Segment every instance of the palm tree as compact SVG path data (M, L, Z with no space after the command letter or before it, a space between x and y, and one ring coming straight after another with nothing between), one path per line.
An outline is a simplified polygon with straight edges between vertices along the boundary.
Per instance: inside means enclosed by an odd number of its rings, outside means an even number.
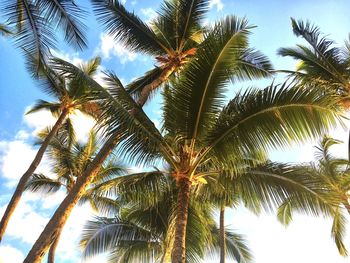
M319 183L317 183L295 166L288 164L276 163L268 161L257 162L252 158L244 163L240 164L236 162L236 166L246 165L246 170L237 174L227 171L222 171L219 176L207 175L206 183L197 185L197 189L194 192L196 198L203 202L209 202L215 205L219 211L220 235L220 263L225 262L226 258L225 218L225 208L228 207L235 209L240 205L244 205L249 210L255 214L259 214L263 210L269 212L273 211L285 201L290 199L291 196L295 196L298 201L304 204L304 209L308 212L312 210L316 210L326 214L334 209L333 202L329 195L319 188Z
M350 189L350 178L349 161L345 159L335 157L331 155L330 150L331 146L341 143L341 142L332 138L325 136L317 147L316 146L317 151L315 154L316 162L297 166L296 169L299 169L299 173L303 173L323 187L326 195L332 196L330 198L334 204L334 209L325 214L333 218L333 223L331 233L340 254L347 257L347 249L343 243L343 239L345 235L345 231L346 219L343 213L344 207L350 215L349 191ZM310 214L314 214L312 211L304 209L304 205L297 200L294 196L290 196L279 208L278 213L278 218L282 224L288 225L292 219L292 214L294 210Z
M80 85L77 79L74 81L68 81L64 78L59 76L58 73L47 67L41 67L40 78L42 82L41 85L44 89L44 91L55 97L58 101L51 102L40 100L27 113L32 113L41 110L50 110L57 119L54 125L41 144L36 155L28 168L21 178L0 222L0 242L4 234L9 221L17 205L20 200L26 184L28 180L32 175L40 163L45 152L51 140L55 135L59 129L64 123L71 127L68 129L72 130L71 122L68 116L76 110L79 110L83 112L93 114L91 105L94 98L86 85ZM81 69L87 74L92 76L96 71L100 63L100 58L94 58L85 65L81 65Z
M125 47L135 52L140 52L154 57L158 64L155 68L145 73L146 74L127 85L127 90L133 95L137 102L138 106L143 106L146 102L151 94L161 85L174 77L175 73L182 69L190 60L194 56L205 37L207 29L202 26L203 19L209 8L209 0L168 0L164 1L157 17L148 24L145 23L132 12L128 12L122 4L117 0L92 0L95 12L98 18L105 27L108 33L112 35L118 40L122 41ZM257 67L261 66L265 66L265 76L269 75L268 71L271 67L266 60L264 65L259 65L262 61L260 55L253 52L249 52L249 56L241 56L242 64L253 65ZM253 28L245 25L247 30Z
M137 164L146 164L151 166L161 160L169 165L178 191L175 215L175 236L172 254L172 263L185 263L186 247L186 230L192 185L200 182L209 174L202 169L210 159L214 169L209 173L220 173L223 169L235 171L235 162L246 158L246 155L261 156L261 152L289 145L296 141L304 141L322 134L341 120L341 111L338 106L338 101L331 96L321 96L316 89L300 89L300 87L289 87L285 84L280 87L272 85L262 90L252 89L239 93L225 106L224 92L230 80L249 79L266 76L267 60L263 55L247 48L247 20L228 17L212 27L196 54L196 59L191 60L181 74L180 78L169 84L173 87L165 89L164 96L162 132L158 130L141 108L136 116L130 111L138 107L136 102L132 99L119 80L113 73L107 73L105 80L108 92L73 65L56 60L56 67L70 74L85 78L85 82L100 92L100 98L105 97L104 122L109 138L83 176L79 178L69 194L59 207L32 248L24 262L38 262L50 245L50 239L80 198L84 189L93 178L103 160L111 152L118 141L120 145L117 149L120 155L129 158ZM241 58L253 56L260 59L254 65L245 63Z
M278 54L286 57L290 57L299 61L299 63L296 71L283 71L291 74L290 76L303 83L314 83L341 96L343 105L347 108L349 107L350 77L350 43L346 41L344 48L334 46L334 41L322 36L319 28L313 25L309 22L297 21L292 18L291 20L294 34L299 37L300 36L308 42L309 46L298 44L297 47L289 48L283 48L279 49Z
M170 262L170 254L173 243L173 228L176 194L175 181L167 176L168 172L154 171L152 172L142 173L124 176L107 181L94 189L98 194L118 194L118 201L121 205L118 213L112 218L97 218L93 221L87 222L81 243L85 250L84 256L89 257L101 253L110 252L110 262L120 261L137 262ZM187 231L188 250L186 256L188 262L199 262L205 254L214 253L218 250L219 233L214 220L210 203L203 203L193 199L189 207L189 223ZM229 231L226 231L229 255L238 262L251 262L251 256L242 237Z
M139 106L143 106L154 91L171 77L186 64L195 53L203 38L203 31L202 24L205 13L209 10L209 0L168 0L163 3L157 17L148 25L132 12L127 11L120 1L116 0L93 0L92 2L98 19L105 27L108 33L112 35L118 40L122 41L125 47L135 52L141 52L155 58L159 65L145 74L145 75L128 85L128 89L136 98Z
M40 68L40 64L45 62L50 54L50 49L55 49L57 42L56 31L62 31L65 35L65 40L70 44L79 49L83 49L88 45L84 33L86 27L81 20L86 12L79 7L72 1L46 0L5 0L2 4L2 8L4 15L11 27L15 27L16 31L14 36L18 47L22 48L30 63L33 56L38 63L37 72Z
M41 174L33 174L26 185L26 189L35 192L40 192L46 194L51 194L58 191L63 187L68 194L78 178L84 171L94 157L98 149L99 141L96 136L96 132L92 130L90 133L86 144L84 145L76 141L72 142L67 130L61 129L50 142L48 151L52 164L52 170L57 178L51 178ZM97 185L107 180L113 179L121 174L125 170L121 165L116 162L115 158L111 158L103 165L94 179L91 185ZM84 203L89 202L92 208L100 213L112 213L115 209L116 203L112 200L94 194L94 191L88 191L81 200ZM54 263L55 252L63 226L58 233L56 238L50 248L48 256L48 263Z

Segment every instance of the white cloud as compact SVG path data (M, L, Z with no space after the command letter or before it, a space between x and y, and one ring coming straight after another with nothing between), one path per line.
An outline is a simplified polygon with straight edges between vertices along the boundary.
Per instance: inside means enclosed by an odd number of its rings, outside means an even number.
M224 5L222 2L222 0L210 0L209 4L209 8L211 8L216 7L217 11L221 11L223 9Z
M41 232L43 228L46 224L48 222L49 218L43 216L36 212L33 208L34 208L31 204L30 200L35 199L32 195L24 194L18 206L12 216L5 234L28 244L33 244ZM0 212L1 216L4 213L6 206L0 207Z
M47 127L52 127L55 123L57 119L53 117L51 113L49 111L45 110L40 110L40 111L33 113L24 115L23 118L24 123L30 128L34 129L31 135L35 135ZM30 106L25 109L25 113L26 112L32 107Z
M55 50L51 50L52 55L55 57L57 57L67 61L77 66L82 64L86 62L81 58L79 57L79 53L62 53L59 51Z
M146 20L146 23L149 23L157 17L157 14L155 10L149 7L150 8L144 8L140 9L141 13L145 16Z
M8 186L11 187L15 185L19 179L28 168L35 156L37 151L38 150L22 140L16 140L12 141L2 141L0 149L0 168L2 177L8 180ZM44 159L39 166L36 171L38 173L49 173L49 167L47 161Z
M118 41L115 40L114 37L108 34L102 33L100 36L100 41L99 48L95 51L97 52L95 53L102 54L103 58L108 59L110 59L111 55L115 56L119 58L121 64L124 64L135 60L137 56L137 54L128 50Z
M8 245L4 246L0 246L0 263L15 263L22 262L24 258L24 256L22 252L17 249L12 247Z

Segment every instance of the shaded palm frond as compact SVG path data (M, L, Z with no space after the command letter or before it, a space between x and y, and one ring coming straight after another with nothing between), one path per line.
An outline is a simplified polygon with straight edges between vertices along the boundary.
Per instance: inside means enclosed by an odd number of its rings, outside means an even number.
M105 27L108 33L120 41L132 51L140 51L148 54L157 55L162 55L166 50L165 46L159 41L152 29L133 13L127 11L123 5L117 0L92 0L94 10L98 19Z
M33 174L32 176L27 183L25 189L34 192L40 192L46 194L51 194L56 192L60 190L62 186L64 186L61 182L55 179L49 178L42 174Z
M65 40L70 44L79 49L83 49L87 47L87 40L83 32L88 28L83 24L82 19L85 16L86 12L76 5L73 1L63 0L42 0L38 2L39 9L44 13L47 20L51 24L53 24L53 28L59 27L65 35Z

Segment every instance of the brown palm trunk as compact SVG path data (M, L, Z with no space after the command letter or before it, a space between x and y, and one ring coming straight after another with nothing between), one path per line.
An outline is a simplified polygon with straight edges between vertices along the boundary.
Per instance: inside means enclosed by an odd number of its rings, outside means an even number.
M61 126L63 122L68 114L68 110L64 109L52 129L46 137L39 149L34 159L26 172L21 177L13 195L0 222L0 243L2 239L5 232L10 219L18 204L20 200L28 180L32 175L40 163L45 152L51 140Z
M55 254L57 246L59 242L60 238L63 228L59 230L55 240L54 241L51 246L49 250L47 263L54 263L55 258Z
M220 252L220 263L225 263L226 255L226 244L225 227L225 208L223 205L220 210L220 231Z
M54 242L58 235L60 230L66 222L72 210L79 200L84 193L86 188L91 182L94 178L94 177L98 172L104 161L107 158L114 148L117 142L118 136L113 136L104 144L92 162L83 174L77 181L74 185L69 193L57 209L52 217L35 243L29 252L23 263L39 263L42 259L52 243Z
M176 65L173 65L169 67L164 69L160 76L152 82L144 87L141 92L141 94L137 102L140 107L143 107L152 91L156 89L158 87L163 83L168 80L169 76L175 71L177 67Z
M176 213L175 239L172 254L172 263L186 263L186 232L188 215L188 211L190 196L190 188L191 182L185 177L183 177L178 180L178 193Z

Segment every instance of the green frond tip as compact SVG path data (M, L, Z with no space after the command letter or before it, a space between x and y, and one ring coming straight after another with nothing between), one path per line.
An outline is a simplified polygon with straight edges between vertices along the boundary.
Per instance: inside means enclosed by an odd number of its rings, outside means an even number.
M291 223L292 219L292 209L291 204L287 201L286 201L278 208L277 213L277 218L279 222L285 226L287 226Z

